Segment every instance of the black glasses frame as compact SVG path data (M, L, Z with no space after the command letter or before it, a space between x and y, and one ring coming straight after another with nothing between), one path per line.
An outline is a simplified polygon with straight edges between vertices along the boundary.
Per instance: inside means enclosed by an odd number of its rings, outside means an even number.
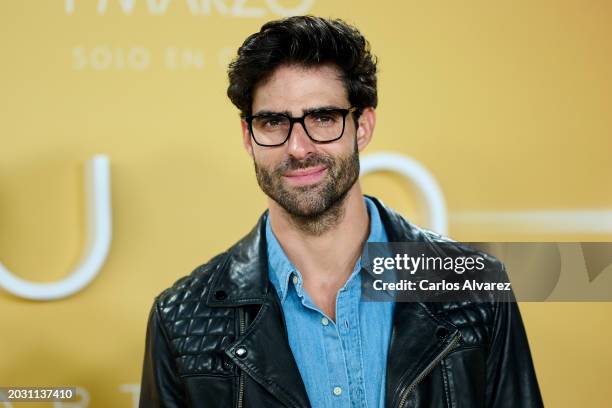
M268 113L256 115L248 115L243 118L248 123L248 128L252 138L257 145L267 147L275 147L280 146L287 142L291 135L293 127L295 123L300 123L306 134L313 142L320 144L327 144L338 140L343 136L346 122L346 116L351 113L359 110L355 107L348 108L333 108L317 109L306 113L300 117L293 117L285 113L276 113L272 114ZM324 113L326 112L338 112L342 114L343 121L342 130L339 136L334 139L323 141L316 140L309 134L304 121L308 115L320 113ZM287 118L289 121L289 128L287 136L281 143L275 144L262 144L255 138L252 126L252 121L257 118L264 117L269 117L272 116L281 116Z

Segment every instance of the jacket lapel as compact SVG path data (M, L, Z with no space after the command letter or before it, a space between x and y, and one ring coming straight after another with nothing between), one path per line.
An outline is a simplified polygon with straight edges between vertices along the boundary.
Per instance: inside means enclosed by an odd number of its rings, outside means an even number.
M411 386L415 386L421 378L429 372L456 344L460 337L459 330L449 322L434 316L426 304L417 302L396 302L394 309L392 331L388 353L385 403L387 407L398 407L402 396L406 396ZM414 227L399 214L383 205L379 200L373 197L368 197L375 201L390 242L406 242L431 241L420 229Z
M228 250L213 279L207 298L207 305L214 307L237 307L256 304L261 305L259 312L240 337L224 351L233 362L258 383L288 407L309 408L310 404L302 379L288 342L284 318L276 292L270 284L268 278L267 247L265 239L265 222L266 212L260 218L257 224L250 233Z
M258 383L288 407L303 408L310 407L308 396L296 363L288 343L285 326L279 302L275 299L264 303L252 324L243 336L234 343L226 350L226 354L243 370Z
M414 387L422 377L428 373L446 353L450 352L458 339L459 333L458 329L449 323L435 318L423 304L403 302L395 305L393 321L393 327L388 354L385 400L387 407L397 407L402 395L407 395L410 387Z

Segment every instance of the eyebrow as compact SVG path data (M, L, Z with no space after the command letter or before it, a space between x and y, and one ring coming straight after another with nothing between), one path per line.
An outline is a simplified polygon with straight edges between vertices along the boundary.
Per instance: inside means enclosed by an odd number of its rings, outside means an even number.
M325 106L320 106L304 109L302 110L302 114L305 115L309 114L313 112L324 111L329 110L342 109L344 108L334 105L323 105ZM261 110L251 116L270 116L282 114L292 117L290 112L287 110L283 111L279 111Z

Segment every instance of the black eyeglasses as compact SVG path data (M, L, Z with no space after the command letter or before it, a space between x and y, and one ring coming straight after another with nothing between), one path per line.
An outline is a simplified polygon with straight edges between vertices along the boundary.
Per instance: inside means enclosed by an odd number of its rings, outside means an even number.
M285 113L267 112L255 115L249 115L244 118L248 125L251 135L256 143L261 146L273 147L282 145L289 139L294 123L300 123L308 137L315 142L320 143L329 143L337 140L341 138L344 132L346 116L350 113L357 111L357 108L353 107L347 109L341 108L327 108L315 109L305 113L303 116L294 118Z

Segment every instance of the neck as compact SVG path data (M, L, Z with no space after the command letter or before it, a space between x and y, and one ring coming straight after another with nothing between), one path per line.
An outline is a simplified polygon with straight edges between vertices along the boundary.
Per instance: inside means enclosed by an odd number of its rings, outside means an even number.
M332 290L341 288L349 277L360 254L369 233L369 217L358 180L340 202L317 219L310 220L298 219L287 212L273 200L269 200L269 213L272 230L290 260L302 274L305 286L317 287L321 286Z

